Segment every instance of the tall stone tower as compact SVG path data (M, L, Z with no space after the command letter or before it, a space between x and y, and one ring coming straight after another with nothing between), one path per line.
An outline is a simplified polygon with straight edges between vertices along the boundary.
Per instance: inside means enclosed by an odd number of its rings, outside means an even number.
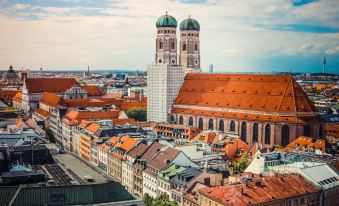
M180 65L184 67L186 73L193 72L201 72L200 61L200 43L199 38L200 26L199 22L189 17L189 18L181 22L180 27L181 34L180 35L180 58L179 56Z
M165 64L176 65L178 64L177 59L177 44L176 31L177 23L176 19L172 16L168 15L166 11L166 14L158 18L157 22L156 23L157 31L156 46L155 61L156 63Z
M147 86L148 90L147 103L147 121L158 122L169 122L169 114L171 111L173 102L177 95L183 82L185 75L184 68L177 64L177 45L176 32L177 22L174 17L171 16L167 14L159 17L156 23L157 31L155 59L157 63L148 65L147 72Z

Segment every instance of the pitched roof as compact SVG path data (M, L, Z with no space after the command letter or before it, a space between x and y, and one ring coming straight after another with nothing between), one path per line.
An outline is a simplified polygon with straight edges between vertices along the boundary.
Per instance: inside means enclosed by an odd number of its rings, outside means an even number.
M39 108L35 110L36 113L44 117L47 117L51 114L49 112L41 108Z
M44 92L40 100L40 103L53 107L60 105L64 105L64 103L63 98L53 93L45 92Z
M284 199L290 197L294 197L310 193L314 193L318 191L317 189L308 182L302 178L296 175L292 174L291 175L269 176L263 177L253 178L248 181L239 183L231 184L224 186L200 189L199 193L204 196L214 200L224 205L230 205L243 206L264 203L280 199Z
M210 74L188 73L178 95L174 102L174 108L179 108L180 106L199 106L205 108L220 108L268 112L291 113L314 114L317 110L307 96L296 82L292 75L265 75L243 74Z
M153 142L148 148L146 152L144 153L140 159L145 160L147 162L151 161L156 155L164 145L161 144L157 142Z
M141 143L139 144L128 152L127 155L131 157L136 158L139 156L140 156L147 150L148 146L145 144L143 143Z
M14 101L16 101L21 102L22 100L22 92L17 92L13 98L11 99Z
M71 125L79 124L82 120L109 120L118 119L122 111L115 110L109 111L80 111L69 109L71 110L68 110L63 120L66 124Z
M291 149L294 150L297 148L300 150L306 149L309 150L312 148L314 149L318 149L324 152L326 152L326 140L322 139L314 139L310 137L302 136L301 136L296 139L295 139L287 145L285 149L287 150Z
M81 87L87 91L87 95L90 96L98 96L102 94L99 88L100 87L98 87L94 85L84 85Z
M83 99L64 99L66 106L71 107L103 107L108 105L112 105L112 103L105 101L104 101L100 99L85 98Z
M25 83L26 87L30 93L41 93L45 92L56 93L60 93L64 92L69 89L75 85L79 85L79 84L75 78L26 78Z
M161 149L160 150L154 159L152 159L149 163L150 166L156 169L160 170L164 168L171 162L175 159L180 152L179 150L170 147Z

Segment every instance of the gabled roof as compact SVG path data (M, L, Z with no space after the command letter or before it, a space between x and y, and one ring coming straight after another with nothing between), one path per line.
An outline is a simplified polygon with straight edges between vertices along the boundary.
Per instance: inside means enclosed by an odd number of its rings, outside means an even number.
M63 120L66 124L71 125L79 124L82 120L109 120L118 119L122 113L122 111L115 110L109 111L80 111L69 109L71 110L68 110Z
M64 103L63 98L53 93L45 92L44 92L41 98L40 103L43 104L53 107L60 105L64 105Z
M307 96L296 82L292 75L265 75L243 74L210 74L188 73L179 93L174 102L174 109L183 106L198 106L206 108L220 108L246 110L268 112L312 114L318 111L317 110Z
M20 91L21 92L17 92L13 98L12 100L15 101L21 102L22 100L22 92Z
M102 94L99 88L99 87L92 85L84 85L81 87L87 91L87 95L90 96L98 96Z
M140 156L147 150L148 146L145 144L143 143L141 143L139 144L128 152L127 155L133 158L138 158L136 157Z
M79 84L75 78L28 78L25 80L25 84L27 89L30 93L41 93L45 92L56 93L62 93L74 86Z
M179 150L169 147L167 148L160 149L160 150L154 159L152 159L149 163L150 166L156 169L160 170L164 168L176 158L180 152Z
M150 162L156 155L164 145L161 144L157 142L153 142L148 148L146 152L144 153L140 159L147 161L145 162Z
M35 112L43 117L47 117L51 114L49 112L41 108L39 108L34 111Z
M243 206L260 204L261 203L267 203L274 200L285 199L289 197L295 197L311 193L314 193L318 191L317 189L303 178L293 174L294 175L282 175L278 177L274 176L269 176L258 178L253 178L245 182L230 184L223 186L208 188L200 189L199 193L204 196L214 200L221 204L226 205Z

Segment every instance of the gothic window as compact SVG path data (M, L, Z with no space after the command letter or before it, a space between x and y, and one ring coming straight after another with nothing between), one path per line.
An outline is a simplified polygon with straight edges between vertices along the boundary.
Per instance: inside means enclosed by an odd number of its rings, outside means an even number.
M189 124L187 125L192 126L193 126L193 117L189 117Z
M246 141L246 139L247 133L246 135L247 131L247 124L244 122L242 122L241 127L241 139L244 141Z
M200 130L203 130L203 119L201 118L199 118L198 127Z
M303 128L303 135L309 137L312 135L310 134L311 132L310 133L311 129L309 125L304 125Z
M264 140L265 144L271 144L271 128L269 124L268 123L265 127L265 142Z
M183 125L183 117L181 115L179 118L179 125Z
M174 116L172 114L170 117L170 122L173 123L174 123L175 119L174 121Z
M213 130L214 125L213 120L214 119L209 119L208 129L211 130Z
M161 40L159 40L159 49L163 49L163 41Z
M171 42L171 49L175 49L175 43L173 42Z
M195 46L195 51L198 51L198 47L196 43Z
M185 51L186 51L186 42L183 42L183 46L182 50Z
M282 135L281 144L282 146L286 146L289 142L289 127L286 125L285 124L282 128Z
M224 122L225 121L221 120L219 122L219 131L220 131L224 132Z
M235 130L235 122L232 120L230 124L230 131L234 132Z
M258 142L258 125L259 124L255 123L253 125L253 143L256 142Z

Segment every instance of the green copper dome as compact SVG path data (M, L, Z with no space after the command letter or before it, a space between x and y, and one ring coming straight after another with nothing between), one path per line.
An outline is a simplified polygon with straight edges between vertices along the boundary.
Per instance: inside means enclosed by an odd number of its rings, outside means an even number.
M166 14L162 16L159 17L156 23L156 27L158 28L159 27L172 27L176 28L177 27L177 23L176 19L172 16L168 15L166 11Z
M181 22L180 26L180 30L182 31L185 30L193 30L200 31L200 26L199 22L193 19L189 18Z

